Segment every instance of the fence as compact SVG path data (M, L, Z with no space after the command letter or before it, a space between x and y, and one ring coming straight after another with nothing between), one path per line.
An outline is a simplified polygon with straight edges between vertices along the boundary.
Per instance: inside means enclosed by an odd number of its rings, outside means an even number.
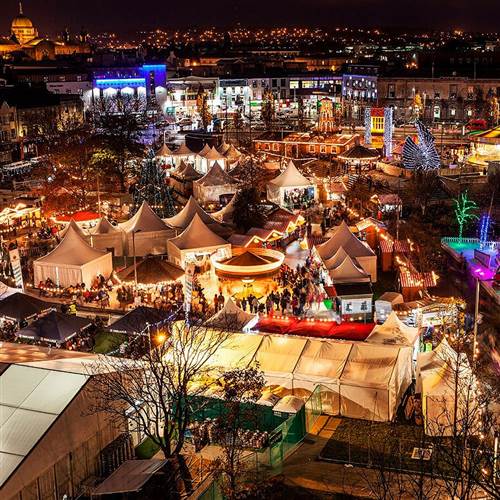
M312 429L317 419L322 414L321 391L322 387L318 385L306 402L303 408L295 414L290 416L275 429L269 436L269 446L263 451L252 453L246 460L249 472L259 475L275 475L280 473L282 469L282 465L285 459L298 448L305 437Z

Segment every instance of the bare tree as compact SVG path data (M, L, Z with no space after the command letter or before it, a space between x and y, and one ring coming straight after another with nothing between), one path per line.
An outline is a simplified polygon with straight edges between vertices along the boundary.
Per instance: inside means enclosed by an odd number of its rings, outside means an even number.
M157 342L141 356L131 358L101 357L91 368L97 382L93 394L95 402L90 411L107 413L112 418L128 420L130 426L150 439L163 453L166 458L179 455L183 447L185 431L191 419L192 411L190 400L206 391L214 382L208 361L228 337L228 332L209 330L202 326L189 326L182 322L167 324L156 336Z
M117 179L122 192L126 191L127 178L136 173L134 168L136 164L135 160L142 157L144 152L143 146L140 142L140 118L144 115L146 108L146 100L136 96L122 96L98 99L94 104L91 111L95 128L95 134L100 138L100 146L95 152L93 160L94 165L99 167L105 174L113 176Z
M261 397L265 382L263 374L258 368L251 367L249 368L238 368L224 372L219 381L221 390L223 413L218 421L215 433L215 437L222 450L222 454L215 461L213 465L214 472L220 476L222 487L225 497L231 500L236 499L242 486L242 478L248 471L248 466L244 463L243 456L248 446L243 437L245 427L251 427L258 430L258 416L255 405L256 401Z

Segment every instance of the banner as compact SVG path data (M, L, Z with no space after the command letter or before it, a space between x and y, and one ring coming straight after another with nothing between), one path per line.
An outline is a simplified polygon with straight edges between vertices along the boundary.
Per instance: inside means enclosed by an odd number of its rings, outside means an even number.
M187 322L188 318L191 307L192 295L195 266L194 263L188 263L185 272L185 283L184 302L185 316Z
M22 271L19 250L16 248L9 251L9 256L12 270L16 286L18 288L24 289Z

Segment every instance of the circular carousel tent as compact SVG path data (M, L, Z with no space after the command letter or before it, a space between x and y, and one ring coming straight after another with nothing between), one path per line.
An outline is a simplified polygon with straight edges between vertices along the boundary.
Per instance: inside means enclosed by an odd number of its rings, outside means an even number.
M249 250L243 248L239 249L234 248L232 257L218 260L216 255L212 257L212 264L217 275L221 277L238 280L252 279L269 277L275 275L279 270L284 260L284 254L275 250L263 248L253 248Z

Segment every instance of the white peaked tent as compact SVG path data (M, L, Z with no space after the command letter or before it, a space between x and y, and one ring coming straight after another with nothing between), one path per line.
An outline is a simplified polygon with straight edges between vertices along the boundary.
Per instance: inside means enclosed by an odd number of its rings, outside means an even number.
M218 224L220 223L204 210L198 203L192 195L179 213L171 217L162 220L170 227L179 230L184 230L191 222L196 214L198 214L202 221L209 226L214 224Z
M181 177L183 172L187 167L188 164L182 160L181 160L177 168L170 173L171 177Z
M293 374L302 353L308 341L307 339L298 337L276 336L266 336L263 340L256 354L255 359L258 363L259 367L264 373L267 383L273 388L281 388L292 389L293 385Z
M377 281L377 259L376 255L368 245L360 241L351 231L344 220L340 225L335 228L331 237L326 242L315 247L317 253L324 263L328 262L338 251L342 247L347 255L356 260L360 267L370 275L372 283Z
M238 186L237 182L228 174L223 170L218 162L215 162L207 173L200 179L193 181L193 196L201 203L220 203L220 195L232 194L236 193Z
M85 237L88 234L86 230L82 229L74 219L71 219L69 223L64 228L59 231L58 232L59 237L63 238L70 228L71 228L78 233L81 237Z
M223 153L225 156L229 165L233 166L238 162L242 155L242 153L236 148L231 144L225 152Z
M241 331L245 332L250 330L258 320L258 315L244 311L235 304L231 298L228 298L224 305L224 307L206 322L206 327L216 328L233 331Z
M208 151L204 151L207 146L206 144L205 146L199 154L199 167L200 171L205 173L216 163L218 163L222 169L226 169L226 158L223 154L219 153L215 147L209 148Z
M414 346L418 339L419 335L419 329L414 327L406 326L398 317L395 311L392 311L384 323L380 325L376 325L366 340L367 342L379 344L390 344L397 345Z
M185 143L182 143L177 150L175 150L172 154L174 161L175 165L180 165L181 161L190 162L194 162L196 157L195 153L189 149Z
M340 411L342 415L362 419L378 421L389 421L393 419L405 391L411 383L412 378L411 369L411 355L412 351L410 347L388 346L358 343L353 345L351 352L340 379Z
M329 270L334 268L341 264L348 255L344 249L343 247L339 247L339 248L332 257L331 257L323 262L324 266Z
M466 354L456 352L444 338L434 351L419 354L417 359L416 392L421 394L425 434L441 436L452 435L455 424L455 409L456 411L456 426L459 433L463 426L470 426L475 424L479 418L476 393L477 385Z
M89 229L86 239L93 248L110 251L115 256L123 256L124 238L124 231L117 226L113 226L106 218L101 218L97 224L97 225Z
M119 228L124 231L125 237L124 244L126 255L132 256L134 253L134 245L136 256L141 256L163 254L167 252L167 239L175 235L174 231L168 227L146 202L144 202L132 218L125 222L120 224Z
M224 141L222 143L217 149L220 154L225 155L228 150L229 150L230 146L230 144L229 144Z
M211 147L207 144L209 143L205 143L202 149L198 152L198 156L204 157L207 153L211 151Z
M181 162L181 165L171 175L171 182L174 189L180 193L185 196L190 196L192 192L193 186L193 181L202 177L202 174L197 171L191 163L187 163Z
M160 149L156 152L155 157L160 159L169 165L173 165L174 163L174 159L172 150L165 144L167 143L163 143Z
M294 372L294 388L306 389L312 393L317 385L321 384L322 388L322 408L324 412L333 415L338 415L340 412L340 378L351 351L352 343L345 343L316 340L311 339L301 356Z
M220 210L211 214L211 216L221 222L228 223L232 223L235 206L237 193L235 193L231 199L229 203Z
M330 275L334 284L337 283L345 283L366 282L370 282L370 277L363 269L359 267L349 255L346 255L343 261L329 270Z
M185 268L187 261L192 260L200 262L203 258L216 253L222 258L226 258L231 256L231 244L216 234L204 223L199 215L196 213L191 222L185 230L175 238L169 239L167 244L169 260L180 267Z
M292 191L295 189L304 189L309 188L313 189L315 199L317 195L316 186L312 183L304 176L299 171L291 159L285 170L275 178L270 181L267 185L267 196L268 200L279 205L284 205L284 196L287 191Z
M95 277L100 274L107 278L113 272L112 257L111 253L96 249L91 247L79 233L72 227L70 227L59 245L47 255L38 259L34 263L34 283L36 284L49 278L58 285L64 287L80 283L84 283L88 286L90 286Z

